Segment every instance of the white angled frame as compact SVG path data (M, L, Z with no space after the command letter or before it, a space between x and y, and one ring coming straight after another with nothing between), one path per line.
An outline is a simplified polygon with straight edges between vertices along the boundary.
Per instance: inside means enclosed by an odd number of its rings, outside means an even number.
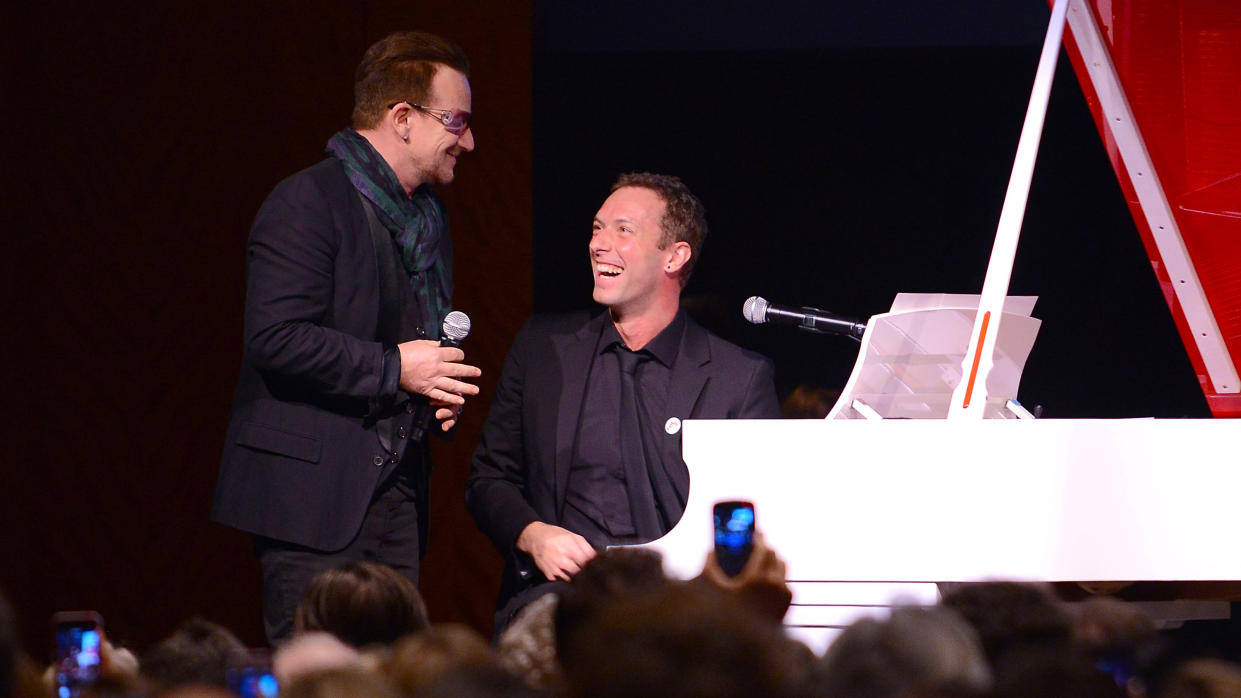
M1055 0L1039 61L1032 90L999 220L970 340L962 365L962 377L953 394L947 419L983 419L986 413L988 377L993 366L995 348L1020 234L1061 44L1067 9L1066 0Z

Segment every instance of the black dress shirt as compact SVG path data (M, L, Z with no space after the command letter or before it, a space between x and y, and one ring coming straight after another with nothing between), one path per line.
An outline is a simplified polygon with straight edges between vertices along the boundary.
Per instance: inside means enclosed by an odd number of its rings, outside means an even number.
M606 321L600 335L591 365L573 453L561 526L586 538L596 548L614 544L634 542L635 529L629 505L621 450L620 423L621 397L620 370L615 351L627 350L614 324ZM654 445L663 437L669 381L681 342L685 324L684 311L679 311L670 324L637 353L647 355L636 371L636 389L644 436ZM656 463L650 463L652 473L663 473Z

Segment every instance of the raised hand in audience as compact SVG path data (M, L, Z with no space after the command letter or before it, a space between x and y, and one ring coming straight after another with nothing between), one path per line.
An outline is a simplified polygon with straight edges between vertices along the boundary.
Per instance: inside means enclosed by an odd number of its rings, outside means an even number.
M724 572L713 550L708 554L703 571L698 578L718 588L736 595L763 615L777 622L782 620L792 600L792 593L785 580L786 565L766 543L763 534L755 530L752 553L738 576L730 576Z

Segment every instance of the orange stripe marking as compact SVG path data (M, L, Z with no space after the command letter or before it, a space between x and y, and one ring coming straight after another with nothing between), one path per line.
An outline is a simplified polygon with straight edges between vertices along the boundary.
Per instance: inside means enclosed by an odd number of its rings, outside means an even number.
M968 379L967 390L964 399L963 408L969 408L971 401L972 393L976 380L983 347L983 343L987 330L991 313L988 310L984 315L976 347L975 355L973 359L971 371Z

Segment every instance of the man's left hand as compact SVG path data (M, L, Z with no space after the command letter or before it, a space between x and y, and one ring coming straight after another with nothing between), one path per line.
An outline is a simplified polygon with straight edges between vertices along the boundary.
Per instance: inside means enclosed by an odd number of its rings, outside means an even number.
M442 431L447 432L451 430L456 425L465 405L455 405L444 402L445 401L432 400L431 405L436 408L434 415L436 420L440 422Z

